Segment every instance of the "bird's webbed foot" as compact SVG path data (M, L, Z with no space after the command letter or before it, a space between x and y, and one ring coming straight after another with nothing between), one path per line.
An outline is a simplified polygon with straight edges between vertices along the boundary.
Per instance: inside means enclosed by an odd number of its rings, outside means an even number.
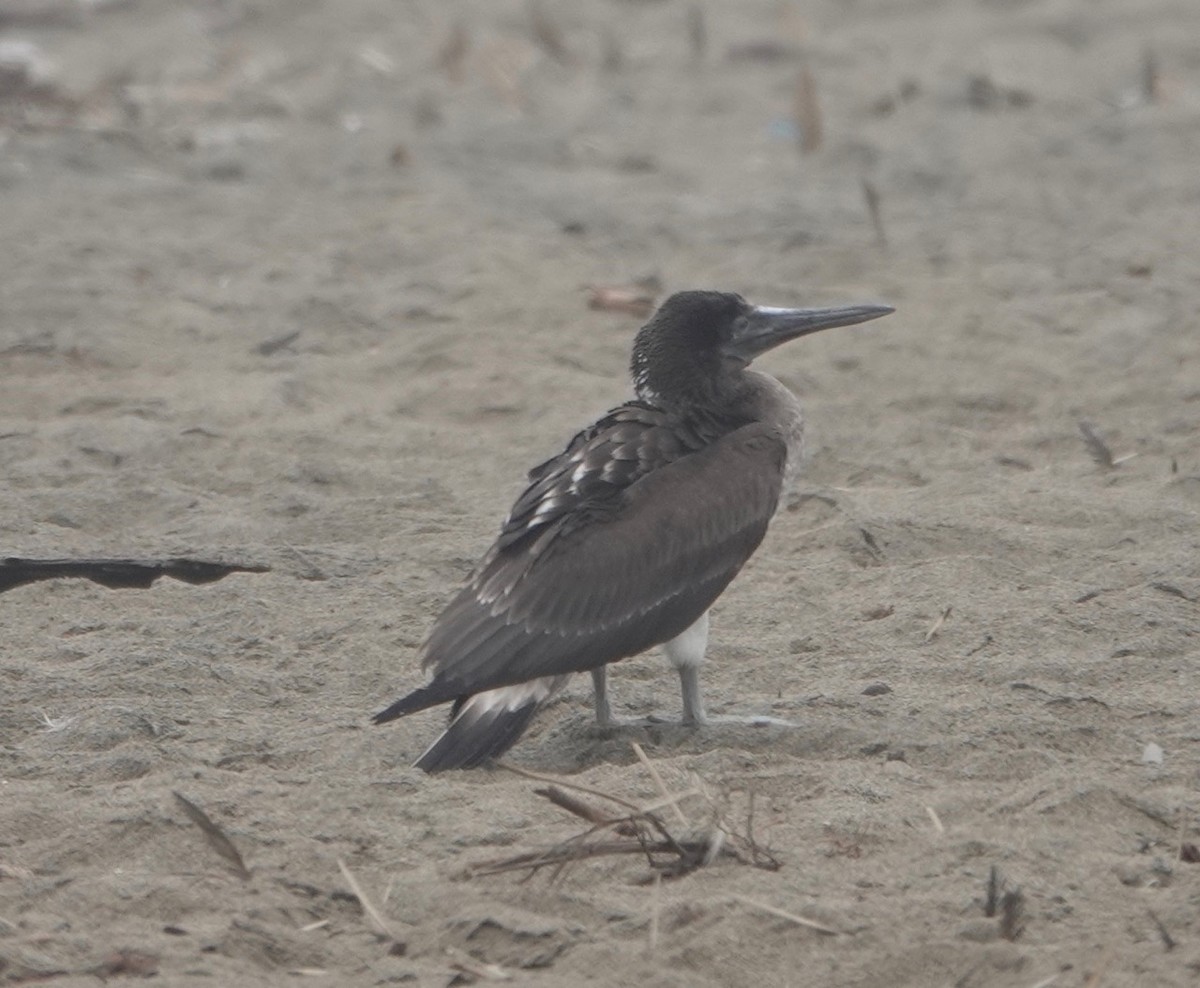
M800 726L792 721L767 715L708 715L703 720L687 726L709 727L727 724L760 727L782 727L792 728Z

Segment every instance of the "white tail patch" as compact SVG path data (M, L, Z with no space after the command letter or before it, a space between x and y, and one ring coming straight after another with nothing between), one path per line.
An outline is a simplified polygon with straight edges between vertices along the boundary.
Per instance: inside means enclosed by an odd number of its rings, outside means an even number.
M477 732L484 732L484 737L495 731L505 718L541 704L558 692L570 678L570 674L542 678L482 692L468 697L446 729L421 755L413 764L423 768L422 761L450 735L455 735L459 738L469 738Z
M532 680L527 682L499 688L472 695L464 704L455 717L455 722L465 719L479 720L489 714L514 712L534 703L544 702L564 684L566 677L558 676Z

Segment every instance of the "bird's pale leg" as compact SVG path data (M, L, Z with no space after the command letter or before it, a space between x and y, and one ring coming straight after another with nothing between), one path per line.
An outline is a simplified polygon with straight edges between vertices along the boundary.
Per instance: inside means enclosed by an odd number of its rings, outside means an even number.
M672 665L677 669L680 677L683 709L682 724L686 726L703 726L710 723L741 723L759 725L795 726L789 721L764 715L752 716L728 716L710 717L705 713L700 682L700 670L706 651L709 626L709 616L707 612L680 635L664 644L663 649Z
M594 691L594 707L597 724L602 727L614 727L617 723L612 716L607 690L607 669L604 665L591 671Z
M706 611L696 622L682 633L664 644L663 649L668 659L680 675L683 710L682 724L690 726L706 724L708 719L704 709L699 674L707 646L709 623L709 615Z
M700 678L700 672L706 653L710 618L706 611L696 622L675 638L663 644L663 652L680 676L683 713L681 722L685 726L703 726L710 723L745 723L757 725L774 725L793 726L787 721L763 715L753 716L728 716L708 717L704 707ZM633 726L658 726L664 721L654 715L639 721L623 722L613 718L607 690L607 667L601 667L591 672L594 691L594 707L597 723L600 727Z
M681 679L684 712L682 723L689 726L707 724L700 687L699 668L703 661L707 643L709 621L707 612L688 629L662 646L669 660L678 671ZM656 716L627 724L613 718L607 691L607 669L603 666L591 671L594 693L594 707L597 724L602 727L659 725L662 721Z

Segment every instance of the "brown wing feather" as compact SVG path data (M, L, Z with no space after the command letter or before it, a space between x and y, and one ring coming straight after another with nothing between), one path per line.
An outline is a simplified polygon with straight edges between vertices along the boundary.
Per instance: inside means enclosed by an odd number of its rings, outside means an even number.
M761 542L778 501L786 455L786 443L774 428L758 423L737 428L694 453L677 456L604 497L566 499L539 513L538 503L551 503L552 482L523 508L520 499L506 526L507 541L492 548L475 576L440 617L426 645L425 664L434 674L433 682L422 690L422 706L539 677L581 671L633 655L680 633L709 608ZM579 486L588 475L571 457L574 442L562 456ZM544 469L540 484L557 476L563 492L563 470ZM526 537L511 537L519 527Z

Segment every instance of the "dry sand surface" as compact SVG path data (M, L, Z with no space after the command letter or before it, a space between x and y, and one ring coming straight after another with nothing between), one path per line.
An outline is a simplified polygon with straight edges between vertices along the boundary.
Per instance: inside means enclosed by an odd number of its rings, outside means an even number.
M191 555L270 564L270 573L117 592L74 579L21 587L0 596L0 982L84 985L154 973L161 985L445 985L510 976L512 984L627 986L1170 986L1200 982L1200 865L1187 859L1200 831L1200 6L1193 0L778 0L435 3L335 0L0 1L0 555ZM799 489L753 561L717 605L706 680L711 712L786 717L795 728L597 731L580 676L510 755L513 764L647 804L660 792L630 744L640 742L668 789L707 788L682 806L700 830L716 804L739 829L754 793L754 833L782 865L767 872L729 858L654 890L641 856L599 857L551 874L464 877L474 864L555 845L584 825L533 793L539 783L499 769L428 777L407 766L440 729L440 711L374 729L368 715L422 681L415 653L434 616L489 542L527 470L627 391L627 354L638 316L590 309L585 285L629 285L652 277L662 289L725 288L767 305L886 300L891 318L794 343L762 361L804 398L813 453ZM619 715L678 714L677 680L653 653L613 669ZM171 794L200 805L242 853L251 876L238 878ZM1014 916L984 916L991 869ZM362 909L339 860L376 907L388 934ZM746 898L830 927L827 934L748 904ZM1115 464L1082 439L1089 421Z

